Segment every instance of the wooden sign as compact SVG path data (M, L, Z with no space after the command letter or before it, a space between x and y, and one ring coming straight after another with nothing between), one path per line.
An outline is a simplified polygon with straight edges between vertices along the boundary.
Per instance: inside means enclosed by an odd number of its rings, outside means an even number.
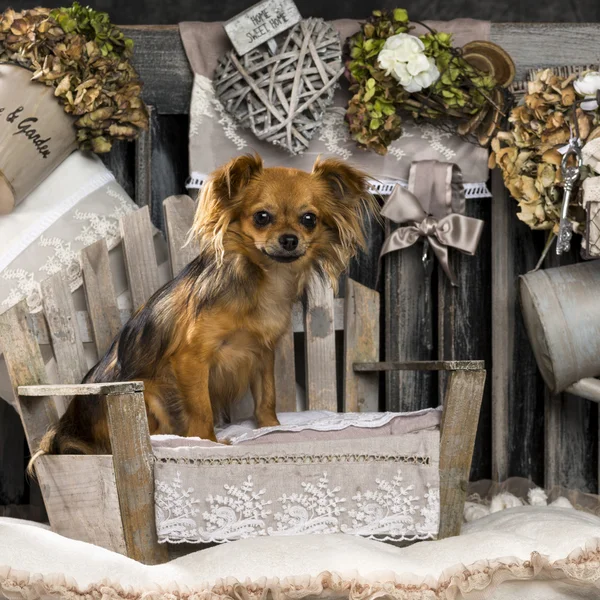
M298 23L302 18L293 0L263 0L238 15L225 23L224 27L237 53L241 56L262 44L271 40L277 35Z

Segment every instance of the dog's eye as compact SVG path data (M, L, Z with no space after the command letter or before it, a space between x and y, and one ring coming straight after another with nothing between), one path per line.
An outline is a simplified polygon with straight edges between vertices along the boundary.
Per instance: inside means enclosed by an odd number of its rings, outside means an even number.
M256 225L260 227L263 227L267 225L272 221L272 217L268 212L264 211L260 211L255 213L253 218Z
M315 214L311 213L305 213L305 214L301 216L300 221L303 226L309 229L311 229L315 227L316 226L317 218Z

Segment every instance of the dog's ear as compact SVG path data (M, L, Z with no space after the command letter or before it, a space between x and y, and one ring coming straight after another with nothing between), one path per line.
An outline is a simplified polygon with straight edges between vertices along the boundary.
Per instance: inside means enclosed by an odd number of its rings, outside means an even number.
M367 175L361 171L349 165L343 161L334 159L327 159L323 160L317 159L313 167L312 175L325 183L336 200L346 203L352 203L359 202L366 199L369 195L369 179Z
M201 251L213 251L219 261L223 261L224 247L224 236L230 224L235 218L236 209L234 199L245 185L263 170L262 159L257 155L243 155L232 160L222 167L213 172L201 190L193 225L188 236L188 243L195 239L199 243Z
M263 168L262 160L258 154L247 154L235 158L213 173L212 178L211 176L213 192L221 201L231 200L238 194L243 187L249 183L252 178L262 172Z

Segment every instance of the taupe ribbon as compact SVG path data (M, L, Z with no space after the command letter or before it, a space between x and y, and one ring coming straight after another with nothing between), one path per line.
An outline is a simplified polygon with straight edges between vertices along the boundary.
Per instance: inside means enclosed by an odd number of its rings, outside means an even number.
M381 210L381 215L398 224L408 224L393 231L385 240L381 251L380 258L385 254L410 247L421 238L427 239L452 285L457 286L456 277L449 264L448 255L448 246L470 255L474 255L480 239L484 222L464 215L465 204L464 189L461 172L456 164L434 161L415 161L411 165L407 190L397 184Z

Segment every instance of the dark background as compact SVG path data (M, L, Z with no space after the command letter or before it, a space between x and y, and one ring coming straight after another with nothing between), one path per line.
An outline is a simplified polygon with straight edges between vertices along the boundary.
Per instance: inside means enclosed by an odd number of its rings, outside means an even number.
M372 9L402 7L407 9L411 18L420 20L424 19L447 20L460 17L467 17L502 22L518 21L525 22L593 22L600 20L600 2L596 0L550 0L543 2L515 0L465 0L420 2L415 0L295 0L302 15L328 19L345 18L363 19ZM218 21L230 18L256 2L252 0L173 0L165 1L153 0L80 0L80 4L88 4L96 9L109 12L114 23L125 25L146 24L174 24L184 21ZM54 0L38 1L29 0L9 2L0 1L0 10L11 6L16 9L29 8L40 5L54 7L68 4L65 0Z

